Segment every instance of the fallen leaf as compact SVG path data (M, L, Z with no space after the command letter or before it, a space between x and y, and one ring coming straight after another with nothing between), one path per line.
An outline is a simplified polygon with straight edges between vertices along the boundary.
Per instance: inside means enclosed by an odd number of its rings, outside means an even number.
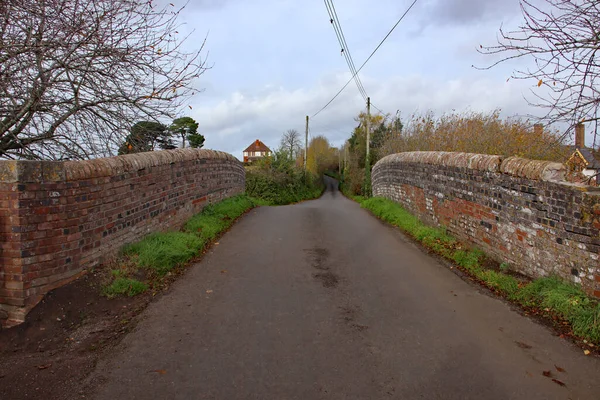
M565 385L566 387L566 384L556 379L552 379L552 381L559 385L564 387Z
M40 365L36 367L40 370L46 369L50 367L51 367L52 364L50 363L51 364Z
M223 274L225 274L229 271L225 270L222 270L221 273Z
M160 375L164 375L166 374L166 370L160 369L158 370L153 370L149 372L154 372L160 374Z
M555 366L555 367L558 372L565 373L566 371L562 368L556 365Z
M590 353L590 351L586 349L585 351L584 349L584 354L587 355L591 354Z
M216 242L213 244L218 245L219 245L219 242Z
M551 371L547 370L549 371L543 371L543 375L547 377L551 377Z
M213 290L206 290L207 295L208 294L213 293Z

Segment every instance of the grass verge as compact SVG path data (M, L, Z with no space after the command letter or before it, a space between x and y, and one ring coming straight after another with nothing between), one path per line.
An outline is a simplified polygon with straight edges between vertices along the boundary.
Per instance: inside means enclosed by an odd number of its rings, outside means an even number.
M498 294L530 311L542 316L550 318L556 323L570 326L571 332L575 337L583 339L588 347L594 347L594 343L600 345L600 306L597 300L590 298L579 288L557 277L546 277L528 281L519 279L502 271L486 268L486 256L481 250L467 246L449 235L444 229L427 226L397 203L383 198L365 198L352 196L362 207L369 210L377 217L399 228L416 240L438 254L452 261L464 271Z
M245 195L239 195L205 207L201 212L190 219L181 231L154 233L135 243L125 246L122 256L111 272L103 289L103 294L109 297L115 297L120 295L133 296L140 294L151 288L160 287L166 280L166 276L176 269L183 266L200 254L208 245L233 224L235 220L247 211L256 206L262 204Z
M149 289L156 290L164 285L173 271L184 266L204 251L208 245L231 226L237 218L254 207L280 204L282 201L274 202L264 198L241 195L227 199L215 204L208 205L198 214L193 217L186 223L181 231L153 233L138 242L125 246L121 257L107 276L102 292L107 297L127 296L131 297L145 292ZM288 196L288 200L292 202L319 197L322 193L322 186L306 186L295 192L293 196Z

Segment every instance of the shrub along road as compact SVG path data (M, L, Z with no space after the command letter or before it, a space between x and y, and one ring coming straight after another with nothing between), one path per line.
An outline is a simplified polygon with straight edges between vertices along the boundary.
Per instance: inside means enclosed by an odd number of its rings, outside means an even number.
M320 199L290 206L257 208L241 219L203 259L175 284L171 293L150 305L136 329L123 340L111 356L103 358L90 378L97 399L388 399L597 399L600 392L600 360L554 335L550 330L520 315L503 302L488 296L412 244L398 231L380 222L337 191L335 181L327 178L328 191Z

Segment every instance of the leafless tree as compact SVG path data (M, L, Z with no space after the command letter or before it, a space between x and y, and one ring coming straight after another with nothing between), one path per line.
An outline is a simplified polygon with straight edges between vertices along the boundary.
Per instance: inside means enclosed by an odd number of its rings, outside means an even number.
M181 47L187 37L179 34L178 17L183 9L170 4L160 8L150 0L2 0L0 4L0 158L56 159L63 158L82 159L115 154L131 126L138 120L156 120L173 115L194 92L192 81L207 69L200 56L205 42L200 43L194 51L187 52Z
M531 68L515 70L512 78L534 80L536 87L532 89L533 98L528 99L530 104L543 108L546 112L543 120L550 124L558 122L567 123L571 128L580 122L589 122L595 125L594 145L597 136L600 118L600 60L597 53L600 49L600 3L596 0L519 0L524 22L516 31L505 31L501 28L497 45L488 47L482 46L480 52L485 54L500 55L501 59L487 68L491 68L503 62L519 58L528 58L533 60Z
M281 139L281 148L288 152L290 159L294 159L299 153L302 146L301 138L300 133L296 130L293 129L286 131L283 135Z

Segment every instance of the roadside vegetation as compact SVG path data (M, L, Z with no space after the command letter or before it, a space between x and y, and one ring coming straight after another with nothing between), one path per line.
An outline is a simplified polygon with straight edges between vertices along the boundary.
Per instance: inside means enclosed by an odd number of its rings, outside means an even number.
M283 205L295 203L306 200L317 198L322 194L323 188L321 180L309 174L304 174L302 170L296 170L295 168L285 172L274 168L268 165L262 165L248 168L246 172L246 193L250 196L256 199L263 205Z
M323 173L337 165L337 150L332 148L324 137L314 137L310 144L306 172L303 165L304 155L300 145L300 138L298 132L290 130L283 135L280 148L270 157L265 158L246 166L246 193L205 207L200 213L190 219L180 231L153 233L138 242L124 246L120 259L108 270L102 293L108 297L126 296L131 297L150 291L157 292L177 274L184 266L197 257L244 213L257 206L290 204L319 197L324 189L322 178Z
M403 123L398 117L390 120L389 116L371 115L369 122L371 126L370 157L366 160L366 130L367 114L361 113L356 119L357 125L344 147L345 161L342 171L334 171L327 174L339 180L342 192L381 219L399 228L422 245L453 263L462 271L497 294L522 307L526 313L538 316L552 323L560 331L579 339L590 349L600 344L600 306L597 300L590 297L578 287L556 276L546 277L532 280L511 271L508 263L499 264L485 255L481 250L467 245L450 236L444 229L427 226L397 203L383 198L371 198L370 184L370 168L380 159L390 154L409 151L448 151L503 155L564 162L568 154L564 138L552 130L535 129L530 122L516 118L501 119L498 111L490 113L452 113L437 117L431 113L416 114Z
M515 156L533 159L564 162L570 153L565 145L566 139L557 132L548 128L535 130L532 122L515 117L501 119L499 110L489 113L467 112L445 114L437 116L431 112L415 114L404 120L390 115L373 114L369 120L371 128L370 143L370 157L366 160L366 129L367 115L361 112L355 119L357 125L344 145L343 151L346 156L343 169L344 183L343 189L351 195L370 196L370 168L380 159L390 154L411 151L438 151L461 152Z
M304 170L304 152L301 147L300 135L297 131L289 130L282 136L280 146L271 157L267 157L246 166L246 191L247 195L266 205L284 205L320 197L324 189L322 178L324 172L338 166L337 149L331 147L327 139L321 136L314 137L309 144L307 164L306 170Z
M589 348L594 348L594 344L600 345L600 303L588 296L579 288L557 277L552 276L531 280L510 272L507 264L502 264L494 268L490 267L493 263L481 250L468 246L449 235L444 229L427 226L397 203L383 198L367 198L359 196L352 196L363 208L367 209L379 218L397 227L429 249L451 261L463 271L499 295L523 307L526 312L546 318L562 328L570 327L573 335L582 339ZM584 350L588 355L590 350Z
M160 289L170 276L203 252L206 247L233 224L237 218L257 205L257 202L246 195L241 195L227 199L215 204L206 206L200 213L190 219L180 232L165 232L153 233L140 241L129 245L124 248L120 259L110 270L102 293L108 297L125 296L131 297L145 292L149 289L156 290Z

